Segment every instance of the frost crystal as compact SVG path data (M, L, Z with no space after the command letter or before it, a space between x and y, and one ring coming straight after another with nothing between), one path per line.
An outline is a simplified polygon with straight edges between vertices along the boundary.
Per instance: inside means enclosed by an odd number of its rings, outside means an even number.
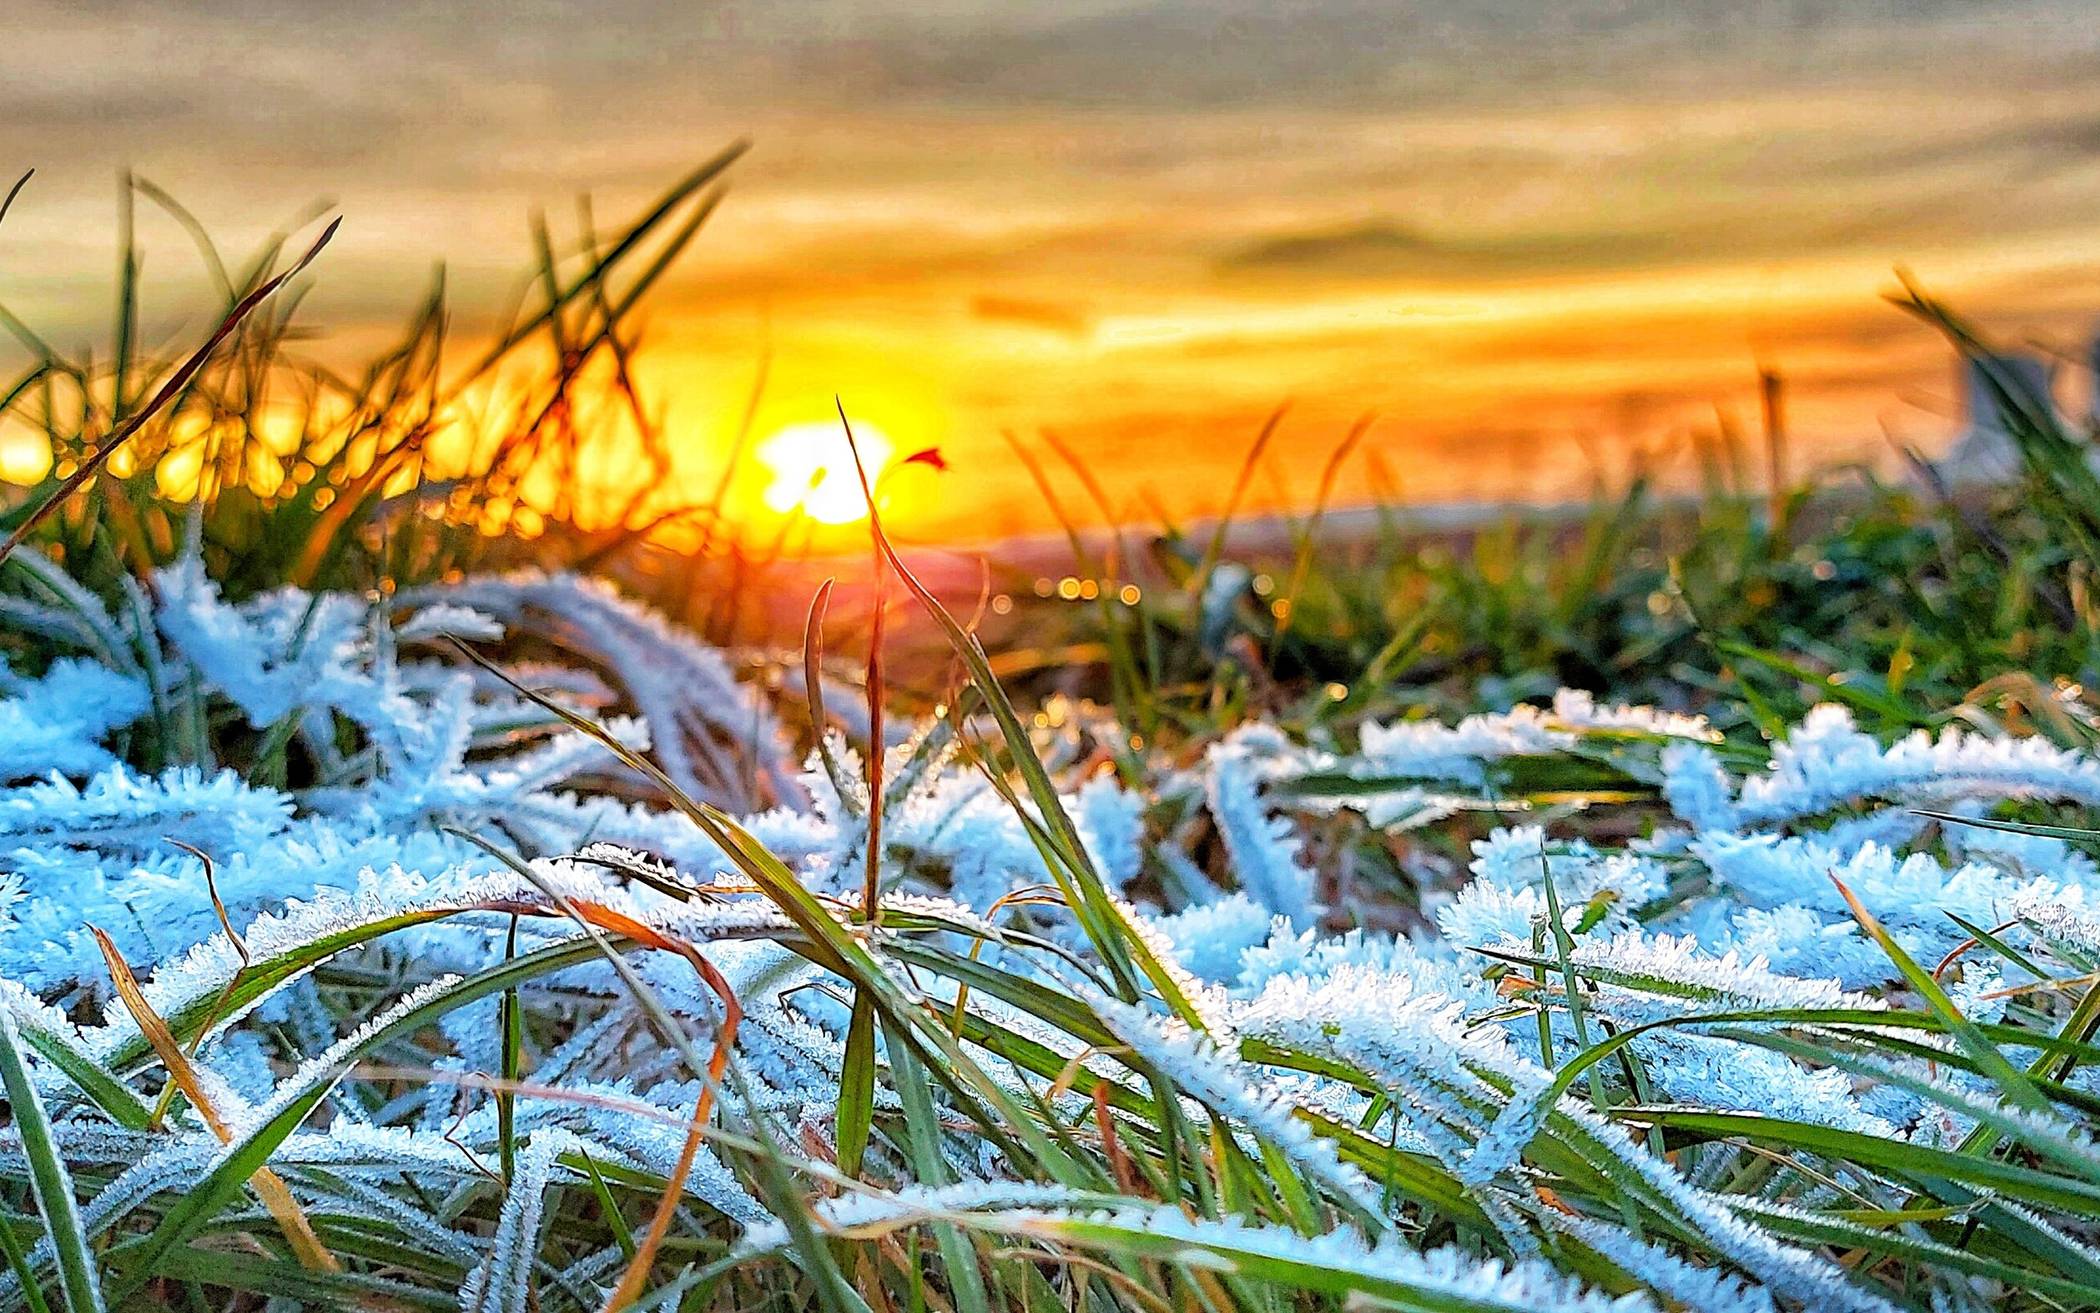
M80 1216L103 1249L232 1154L183 1101L152 1117L164 1072L131 1010L111 997L98 928L143 978L147 1004L183 1034L211 1102L241 1137L326 1092L327 1108L270 1155L291 1190L336 1225L399 1227L464 1276L465 1306L594 1305L625 1259L616 1245L571 1245L566 1206L602 1167L629 1190L677 1171L725 1012L696 954L739 1001L734 1070L688 1171L677 1226L723 1263L779 1263L795 1232L766 1211L781 1182L755 1177L752 1133L766 1131L819 1232L846 1242L922 1224L1289 1279L1372 1300L1562 1311L1887 1309L1871 1263L1849 1271L1803 1240L1836 1209L1905 1209L1909 1192L1830 1160L1747 1165L1735 1138L1629 1139L1658 1105L1944 1147L1985 1129L2020 1148L2019 1172L2100 1173L2100 1147L2055 1094L2092 1097L2084 1067L2045 1079L2047 1107L2007 1099L1944 1029L1904 1031L1902 1049L1869 1042L1918 1017L1881 943L1860 933L1841 883L1979 1024L2031 1025L2035 975L2084 980L2100 960L2100 866L2064 840L1927 821L1920 805L1986 821L2004 803L2100 804L2100 763L2084 752L1957 729L1881 744L1838 708L1819 708L1764 754L1722 744L1704 719L1562 691L1548 707L1364 726L1355 748L1250 722L1170 763L1099 769L1100 723L1051 737L1052 790L1012 807L964 750L977 726L938 722L903 735L875 781L847 735L797 772L776 710L739 665L595 582L533 573L466 580L381 601L287 590L231 601L188 555L111 611L43 561L34 598L0 598L0 625L77 654L0 677L0 1008L66 1157L100 1185ZM1054 1116L1057 1152L1091 1157L1079 1179L1118 1180L1112 1136L1147 1156L1139 1184L1158 1200L1163 1112L1198 1125L1189 1167L1261 1174L1202 1200L1225 1217L1045 1184L981 1119L999 1100ZM831 1168L856 980L832 972L844 950L888 972L867 1176L843 1183ZM685 797L669 796L612 750L439 641L447 635L556 656L511 674L657 762ZM1355 927L1347 852L1414 878L1420 904ZM924 1091L900 1088L893 1026L922 1007L955 1046ZM1518 1258L1411 1247L1439 1191L1464 1194L1462 1236ZM531 1017L528 1072L498 1113L506 999ZM860 917L871 799L884 800L879 927ZM1992 1199L2052 1252L2082 1253L2076 1225ZM1038 841L1054 804L1071 820L1087 861L1047 860ZM1464 810L1485 813L1471 846L1401 834ZM1087 863L1101 876L1078 920L1054 880ZM1629 824L1590 825L1569 802L1638 802ZM718 825L726 813L781 865L754 867ZM0 1177L25 1185L21 1133L0 1130ZM1579 1284L1558 1266L1574 1250L1612 1292ZM1576 1078L1582 1037L1619 1046ZM48 1238L25 1256L40 1275L56 1261ZM1380 1180L1396 1152L1418 1177ZM1962 924L1996 928L1986 955ZM2042 1070L2015 1038L2006 1061Z

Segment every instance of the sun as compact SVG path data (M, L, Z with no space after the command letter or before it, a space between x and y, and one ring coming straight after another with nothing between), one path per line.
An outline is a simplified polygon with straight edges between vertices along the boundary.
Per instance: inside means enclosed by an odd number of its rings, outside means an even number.
M774 433L756 448L755 457L772 478L762 496L767 507L782 514L799 514L821 524L840 525L866 518L867 504L850 448L840 424L833 421L792 425ZM870 480L875 479L893 455L894 445L880 431L856 422L853 433Z

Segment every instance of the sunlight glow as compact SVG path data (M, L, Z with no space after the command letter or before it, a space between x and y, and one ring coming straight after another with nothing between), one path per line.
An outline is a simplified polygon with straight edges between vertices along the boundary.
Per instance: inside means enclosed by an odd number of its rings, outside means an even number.
M23 428L0 432L0 482L27 486L41 480L53 464L50 447L43 435Z
M782 515L799 513L818 523L834 525L851 523L866 517L866 501L841 424L835 421L798 424L779 430L756 448L755 457L772 478L763 495L766 506ZM894 446L884 433L858 422L853 430L870 478L875 479L894 455Z

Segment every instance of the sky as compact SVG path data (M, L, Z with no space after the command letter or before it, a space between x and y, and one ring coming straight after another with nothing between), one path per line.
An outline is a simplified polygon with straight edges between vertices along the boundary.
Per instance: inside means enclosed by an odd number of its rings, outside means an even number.
M180 198L234 251L328 199L346 219L308 303L317 352L353 359L406 316L437 261L447 266L460 333L487 332L530 260L526 215L543 206L559 228L584 190L610 223L735 137L752 139L725 204L656 301L645 357L648 387L666 403L682 481L708 486L763 356L772 361L758 437L824 421L835 396L898 452L940 446L949 471L915 470L893 518L919 537L980 538L1053 526L1008 437L1039 450L1048 429L1097 471L1119 515L1216 513L1264 416L1289 405L1246 499L1251 508L1305 505L1331 448L1360 416L1372 426L1337 481L1337 501L1552 500L1622 479L1639 463L1687 475L1694 432L1726 415L1753 429L1758 368L1784 374L1796 462L1887 461L1891 437L1932 447L1953 431L1953 370L1939 341L1883 302L1899 265L2009 341L2079 352L2100 306L2100 24L2072 0L1441 0L1085 0L1048 6L957 0L857 4L230 0L205 7L120 0L14 0L0 71L0 169L38 173L0 233L0 303L61 341L94 341L109 324L118 171L128 166ZM174 336L206 313L204 277L178 228L142 213L151 324Z

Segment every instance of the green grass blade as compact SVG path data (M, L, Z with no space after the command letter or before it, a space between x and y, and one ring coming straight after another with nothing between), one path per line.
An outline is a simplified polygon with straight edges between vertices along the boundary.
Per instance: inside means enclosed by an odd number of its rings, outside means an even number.
M28 1256L15 1233L12 1216L0 1213L0 1255L4 1255L10 1271L14 1274L28 1313L49 1313L49 1307L28 1260Z
M145 1240L120 1249L127 1275L119 1294L120 1301L130 1298L159 1271L160 1260L203 1224L234 1201L287 1136L301 1125L347 1072L347 1067L321 1074L272 1116L230 1143L203 1180L180 1196Z
M1996 1083L2002 1098L2033 1111L2047 1113L2050 1107L2026 1073L2010 1062L1988 1038L1963 1016L1932 974L1920 967L1841 881L1832 879L1863 929L1898 969L1905 981L1934 1011L1948 1022L1953 1038L1978 1063L1979 1069Z
M940 1149L941 1129L925 1072L910 1044L891 1036L891 1063L905 1120L906 1150L918 1182L929 1187L948 1183L949 1171ZM978 1259L963 1231L944 1222L934 1227L934 1235L958 1313L985 1313L989 1306Z
M848 1176L859 1177L871 1130L876 1080L875 1016L872 998L865 991L856 993L850 1017L842 1067L837 1107L837 1160L840 1170Z
M2087 1217L2100 1217L2100 1186L1985 1155L1972 1155L1840 1129L1752 1113L1624 1106L1613 1110L1615 1119L1663 1127L1666 1131L1695 1132L1700 1139L1736 1138L1813 1153L1832 1161L1847 1162L1903 1182L1929 1178L1952 1180L2026 1205ZM1686 1137L1678 1134L1670 1142L1684 1144Z
M60 1289L67 1313L101 1313L104 1307L96 1266L79 1216L71 1178L23 1055L13 1016L0 1010L0 1088L4 1088L28 1166L32 1193L57 1257Z

